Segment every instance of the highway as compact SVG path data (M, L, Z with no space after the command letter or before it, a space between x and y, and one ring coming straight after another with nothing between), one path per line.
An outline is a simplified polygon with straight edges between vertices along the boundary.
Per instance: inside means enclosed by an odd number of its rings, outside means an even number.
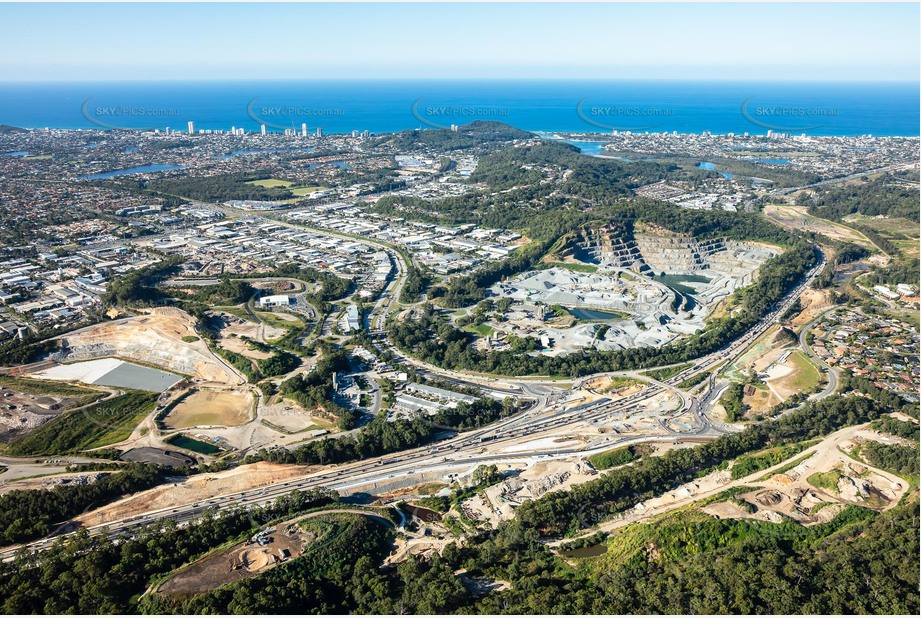
M591 422L603 419L614 413L628 413L646 400L663 392L665 386L676 384L710 367L719 360L724 360L740 353L765 332L801 294L825 265L824 255L819 263L783 301L743 336L725 348L697 360L694 366L669 379L621 400L614 401L604 398L590 405L560 410L543 408L543 400L537 401L530 409L487 426L423 447L390 455L335 466L294 479L255 490L229 494L173 508L156 510L88 529L91 534L105 533L111 538L116 538L138 527L163 519L170 519L181 525L194 520L209 510L221 511L264 504L295 490L324 487L337 490L380 482L433 470L470 469L481 463L524 459L537 456L560 457L578 453L586 456L592 452L581 447L546 451L502 453L501 447L521 442L522 437L530 437L575 423ZM702 406L716 397L711 387L701 400L693 399L691 405L700 424L695 437L719 435L720 431L712 425ZM23 547L30 551L42 551L54 543L55 537L1 550L0 559L8 562ZM596 450L605 450L630 442L651 441L649 437L612 439ZM653 440L674 440L673 436L657 436Z
M682 401L681 412L692 410L698 425L691 435L697 438L715 437L728 430L715 426L706 411L718 397L713 366L718 362L736 357L766 332L806 289L826 264L825 256L790 293L744 335L723 348L696 360L693 366L664 381L653 380L646 376L636 376L652 384L640 392L617 401L603 398L593 403L566 409L552 403L567 392L571 380L538 379L534 380L497 378L443 370L408 358L390 346L382 327L397 302L408 269L400 252L369 239L360 239L388 252L397 267L397 276L388 283L369 317L369 324L382 335L382 340L399 358L441 378L478 387L496 397L513 396L532 400L530 409L489 425L419 448L351 463L332 466L300 477L254 490L224 495L177 507L155 510L136 516L89 528L89 532L116 538L143 525L166 519L182 524L193 521L209 510L223 511L265 504L293 491L321 487L339 490L416 475L426 471L469 470L481 463L543 457L561 457L576 454L586 455L596 450L606 450L622 444L655 440L674 441L674 432L663 426L670 435L614 438L595 449L587 450L583 447L503 453L502 448L577 423L595 423L617 414L626 414L637 409L643 402L668 390L678 393ZM703 372L709 371L707 390L699 397L689 397L675 385ZM0 559L8 561L23 547L30 551L41 551L48 548L57 537L0 550ZM316 230L331 236L347 237L327 230Z
M524 451L507 454L500 452L503 447L519 443L522 437L530 437L576 422L583 422L605 417L616 409L626 412L662 391L658 388L652 388L615 402L605 400L586 408L551 412L543 415L534 415L540 408L534 405L528 410L485 427L460 434L452 438L414 449L352 463L338 465L294 479L254 490L223 495L177 507L154 510L135 516L88 528L91 534L105 534L110 538L117 538L143 525L167 518L181 525L193 521L209 510L222 511L265 504L293 491L321 487L339 490L437 470L469 470L481 463L526 459L537 456L559 457L577 453L591 454L582 447L530 452ZM45 551L59 536L0 550L0 560L9 561L23 547L31 551ZM607 450L619 444L649 441L649 437L635 437L612 441L596 450ZM70 531L62 536L75 534ZM490 452L483 445L488 444Z

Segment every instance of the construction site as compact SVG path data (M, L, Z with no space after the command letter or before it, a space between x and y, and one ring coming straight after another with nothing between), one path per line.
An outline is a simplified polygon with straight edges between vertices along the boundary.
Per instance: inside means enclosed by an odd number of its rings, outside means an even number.
M297 523L287 522L261 531L249 539L224 550L212 554L181 570L158 588L157 593L171 596L189 595L206 592L221 585L253 577L283 563L296 559L302 555L306 546L315 540L316 536L313 532L302 530Z
M224 362L210 351L206 343L197 336L193 319L182 310L170 308L155 308L142 315L105 322L69 333L59 338L60 349L48 356L51 362L71 364L102 359L121 359L161 368L179 376L187 376L199 383L209 383L217 385L241 385L246 381ZM72 380L77 375L54 368L43 370L42 378ZM144 380L150 376L144 374L133 388L144 388ZM91 376L95 374L97 367L92 368ZM119 384L128 387L132 385Z

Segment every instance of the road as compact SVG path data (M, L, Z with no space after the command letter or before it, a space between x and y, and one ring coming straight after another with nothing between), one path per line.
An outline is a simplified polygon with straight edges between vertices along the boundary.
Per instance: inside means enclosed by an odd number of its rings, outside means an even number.
M559 457L578 453L588 455L595 451L580 447L527 452L503 453L502 448L520 443L522 437L531 438L574 422L584 422L606 417L616 410L625 412L663 391L654 387L618 401L603 400L592 406L539 414L541 408L535 405L528 410L480 429L473 430L420 448L352 463L327 467L323 470L256 490L228 494L173 508L160 509L87 529L92 534L104 534L110 538L116 538L140 526L168 518L179 524L187 524L210 510L223 511L266 504L293 491L321 487L339 490L418 475L423 472L437 470L469 470L481 463L526 459L534 456ZM30 551L41 551L48 548L58 536L0 550L0 560L11 560L23 546ZM648 437L613 439L595 450L606 450L622 444L649 441ZM675 438L668 436L657 439L670 441Z
M457 382L472 384L500 394L504 392L532 399L532 405L528 410L491 424L424 447L376 458L328 467L323 470L257 490L229 494L173 508L160 509L88 529L93 534L105 534L113 539L143 525L167 518L181 524L195 520L208 510L222 511L264 504L295 490L322 487L338 490L417 475L424 471L470 469L481 463L523 459L531 457L560 457L594 452L583 447L503 453L502 448L575 423L595 423L615 414L629 413L650 398L668 390L679 392L683 403L682 410L690 409L698 421L695 437L715 437L725 430L714 426L704 409L716 399L714 372L710 375L707 392L700 397L687 398L676 385L713 367L717 362L738 355L765 333L805 290L825 265L825 256L821 255L819 262L791 292L743 336L721 349L696 360L693 366L662 382L644 377L651 385L639 393L615 401L605 398L593 403L568 409L550 405L567 389L562 386L572 381L544 380L503 380L505 387L497 385L495 377L475 376L426 366L425 370ZM397 277L390 282L369 316L370 321L379 329L399 297L407 267L400 253L382 245L368 241L388 251L397 266ZM615 438L596 448L602 451L626 443L656 440L674 441L675 436ZM48 549L55 539L43 539L23 546L32 552ZM20 548L14 547L0 551L0 559L9 561Z
M501 452L502 446L520 443L522 437L534 438L540 434L577 422L582 423L602 420L614 413L628 413L643 401L661 393L664 385L675 385L713 366L716 362L739 354L776 322L777 318L791 306L825 265L824 254L819 262L786 298L744 335L724 348L697 360L692 367L663 382L663 386L653 385L636 394L615 402L605 399L586 406L540 413L544 405L540 399L528 410L492 424L431 445L394 454L331 467L318 472L256 490L229 494L175 508L150 511L141 515L89 528L90 534L105 534L111 538L116 538L138 527L163 519L170 519L181 525L193 521L209 510L222 511L265 504L294 490L322 487L338 490L385 481L398 477L410 477L424 471L460 469L469 469L481 463L540 457L563 457L575 454L588 455L593 451L575 448L535 452L519 451L512 454ZM9 561L23 547L30 551L42 551L53 544L56 536L0 551L0 560ZM698 403L693 412L705 431L695 435L715 435L719 433ZM606 450L616 446L641 441L650 441L649 437L614 439L594 450ZM673 436L653 438L674 441ZM713 398L704 394L703 401ZM492 452L484 449L486 442Z
M837 390L838 384L838 370L830 366L820 357L815 353L807 342L807 335L816 324L821 321L825 314L834 309L834 306L820 314L804 326L800 331L798 337L800 347L815 363L824 368L828 377L828 382L824 389L819 393L813 395L810 399L822 399L831 395Z
M837 177L806 185L775 189L768 194L769 197L776 197L788 195L804 189L809 189L821 186L840 183L855 179L858 179L864 176L896 170L912 168L917 163L900 163L864 171L858 172L841 177ZM755 198L745 203L744 210L748 212L754 211L754 206Z

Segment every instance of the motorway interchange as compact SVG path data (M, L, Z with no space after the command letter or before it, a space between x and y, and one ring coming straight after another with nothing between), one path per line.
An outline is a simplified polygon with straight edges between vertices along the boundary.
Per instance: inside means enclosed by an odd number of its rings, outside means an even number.
M722 349L696 360L693 365L667 380L659 381L630 372L616 372L603 375L624 375L644 380L649 384L637 393L618 399L603 397L590 403L567 408L559 403L588 378L575 383L544 379L489 378L444 370L401 355L400 360L414 365L420 372L479 388L491 396L501 398L511 395L528 401L531 405L525 410L488 426L459 434L423 447L362 461L334 466L293 479L252 490L224 495L172 508L155 510L89 528L90 534L105 534L111 538L118 538L141 526L168 519L180 524L191 523L207 511L223 511L264 505L293 491L321 487L337 490L368 486L396 478L409 479L427 472L465 474L481 464L589 455L616 447L639 442L676 442L683 437L696 441L711 439L735 428L716 423L708 414L722 390L717 375L726 362L736 358L767 331L807 288L826 264L824 256L796 288L744 335ZM553 447L503 453L502 448L546 435L551 436L576 425L597 423L615 414L628 415L664 393L676 394L681 402L680 409L670 415L691 413L697 425L689 432L675 432L659 419L664 435L612 437L599 446ZM402 256L388 247L381 247L391 253L399 275L388 284L369 317L369 326L380 328L398 297L406 269ZM40 551L49 548L57 536L0 551L0 560L11 560L19 550ZM690 396L675 386L704 372L709 374L702 394ZM825 396L834 391L833 375L829 377L830 386L817 396ZM388 344L378 337L379 346Z

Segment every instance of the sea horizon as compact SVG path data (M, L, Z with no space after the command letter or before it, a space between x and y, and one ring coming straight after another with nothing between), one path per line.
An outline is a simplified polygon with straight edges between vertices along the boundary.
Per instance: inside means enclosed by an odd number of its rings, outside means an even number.
M185 132L191 120L196 130L229 130L234 127L257 133L264 123L270 133L290 129L339 134L365 130L378 134L421 128L443 128L479 120L496 120L528 131L550 133L662 132L766 135L768 131L819 136L918 137L921 133L919 118L919 81L834 81L718 80L594 79L374 79L326 78L322 79L84 81L0 82L0 124L30 129L171 129Z

